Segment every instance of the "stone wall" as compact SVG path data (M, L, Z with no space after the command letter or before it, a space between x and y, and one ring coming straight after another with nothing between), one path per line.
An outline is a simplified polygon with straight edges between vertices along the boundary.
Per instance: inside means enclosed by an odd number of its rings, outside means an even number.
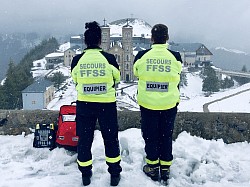
M192 135L201 137L205 139L223 139L224 142L229 143L240 142L245 141L250 142L250 114L246 113L206 113L184 112L179 112L176 119L174 133L174 139L183 131L187 131ZM23 132L27 134L32 133L31 129L34 129L37 123L52 123L56 124L58 115L58 111L40 110L31 110L33 111L25 110L0 110L0 134L17 135ZM118 114L119 130L121 131L130 128L140 128L140 112L130 111L119 111Z

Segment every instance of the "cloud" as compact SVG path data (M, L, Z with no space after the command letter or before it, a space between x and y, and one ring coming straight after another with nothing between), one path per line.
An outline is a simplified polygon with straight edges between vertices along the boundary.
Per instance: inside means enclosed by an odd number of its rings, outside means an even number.
M1 28L0 32L35 32L57 34L78 34L83 32L85 22L94 20L101 22L105 18L110 22L115 20L133 16L143 19L152 25L159 23L164 23L169 26L170 33L170 37L174 40L201 42L207 43L211 45L225 44L229 47L235 47L240 49L245 48L250 48L250 45L245 38L250 38L250 27L248 23L250 23L250 0L244 0L237 1L233 0L179 0L175 1L171 0L136 0L138 1L130 0L123 1L119 0L91 0L87 1L77 0L70 1L62 0L27 0L23 1L17 0L1 1L0 14L0 22Z

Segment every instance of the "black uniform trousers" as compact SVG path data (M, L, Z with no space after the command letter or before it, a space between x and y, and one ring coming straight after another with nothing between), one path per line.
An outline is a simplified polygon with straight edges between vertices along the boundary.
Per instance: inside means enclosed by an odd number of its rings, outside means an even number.
M153 110L147 109L141 106L140 108L141 112L141 124L142 136L145 142L145 146L146 158L147 159L151 161L161 161L170 162L173 160L172 149L172 137L174 126L174 122L176 117L177 111L177 106L173 108L166 110Z
M98 119L99 124L103 139L104 140L105 152L106 157L111 158L116 158L120 156L120 153L118 137L118 126L117 117L116 102L108 103L101 103L89 102L77 101L76 114L76 132L79 139L77 148L78 156L78 161L85 162L92 161L92 156L91 149L94 136L94 132L97 120ZM108 166L108 173L116 175L120 173L122 169L120 165L120 160L116 162L109 162L106 160ZM80 166L78 162L78 167L80 171L81 171L83 175L87 175L91 174L92 164L85 166Z

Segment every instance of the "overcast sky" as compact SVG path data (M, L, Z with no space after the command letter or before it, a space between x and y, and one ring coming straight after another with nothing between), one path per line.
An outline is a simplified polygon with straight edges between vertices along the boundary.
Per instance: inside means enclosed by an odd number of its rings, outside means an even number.
M221 46L243 50L250 53L250 0L122 0L38 0L9 0L5 1L1 1L0 12L0 33L21 32L30 32L49 33L53 35L64 34L75 34L84 33L84 22L95 20L102 24L105 17L109 22L120 19L131 17L143 19L151 25L158 23L164 23L169 27L170 39L179 42L200 42L211 47Z

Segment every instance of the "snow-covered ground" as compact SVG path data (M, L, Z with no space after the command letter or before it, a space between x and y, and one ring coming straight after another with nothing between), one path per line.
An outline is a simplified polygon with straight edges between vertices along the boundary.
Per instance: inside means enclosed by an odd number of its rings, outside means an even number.
M188 73L187 76L188 82L188 86L183 88L181 88L181 93L182 99L179 106L179 111L199 112L203 112L203 105L210 102L229 96L235 94L244 90L250 89L250 83L240 86L225 90L215 93L208 97L205 97L203 92L202 91L202 79L200 78L198 73ZM209 111L212 112L237 112L250 113L250 90L248 91L240 94L233 97L232 97L219 101L208 106Z
M222 140L215 141L215 140L210 141L191 136L187 132L182 132L173 144L173 150L174 158L169 181L169 187L250 187L250 144L245 142L226 145ZM66 150L57 148L51 151L45 148L41 149L32 148L33 135L24 136L21 135L17 136L0 136L0 143L1 147L0 152L0 187L81 187L81 175L77 167L76 161L77 155L66 151ZM122 176L119 187L152 187L163 186L158 182L154 182L143 174L142 167L144 164L144 143L139 129L129 129L119 133L119 137L122 157L121 165L123 169ZM102 137L100 131L96 131L92 148L93 158L93 172L92 181L89 187L109 187L110 178L105 162L104 149Z

